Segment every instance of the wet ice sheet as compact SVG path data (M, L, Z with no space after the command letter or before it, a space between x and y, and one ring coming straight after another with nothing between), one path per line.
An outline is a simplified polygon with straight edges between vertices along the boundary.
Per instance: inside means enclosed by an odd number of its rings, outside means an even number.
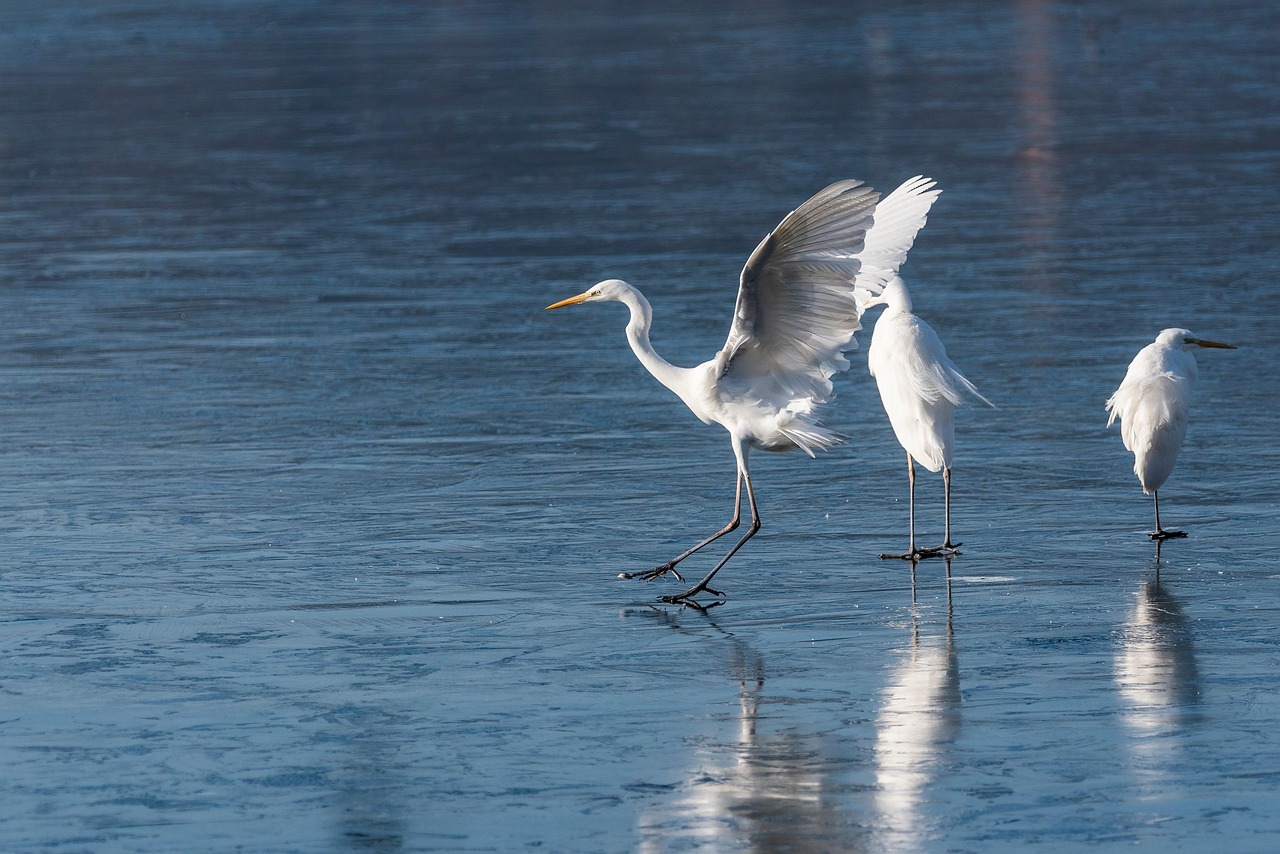
M4 848L16 850L513 850L984 850L1082 847L1267 850L1274 842L1277 753L1274 393L1276 292L1274 15L1248 5L1194 4L1152 16L1103 4L706 11L622 7L610 13L272 4L258 7L56 3L4 15L2 176L0 546L3 550ZM767 227L833 177L860 176L885 189L922 171L946 190L907 265L917 306L999 410L963 412L954 522L966 546L952 565L907 566L875 559L904 540L903 464L858 355L829 421L853 441L819 461L758 455L754 470L767 526L722 576L730 602L706 615L652 607L667 584L624 584L615 573L657 564L723 522L731 504L731 453L634 364L612 306L544 316L540 307L613 274L642 286L656 304L655 344L681 364L708 357L724 339L738 267ZM1136 350L1173 322L1243 349L1207 355L1187 447L1162 502L1166 520L1193 533L1156 554L1144 537L1151 510L1100 407ZM921 481L923 537L937 536L937 482Z

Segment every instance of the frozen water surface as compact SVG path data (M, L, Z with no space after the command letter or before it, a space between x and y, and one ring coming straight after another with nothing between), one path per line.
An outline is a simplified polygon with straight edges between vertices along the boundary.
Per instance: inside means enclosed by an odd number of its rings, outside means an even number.
M1198 0L1152 5L1093 2L774 4L458 4L52 1L0 9L0 664L1 848L8 851L683 851L1275 850L1280 844L1280 531L1276 495L1279 344L1280 19L1268 3ZM945 189L905 269L917 303L968 375L1000 406L961 413L955 519L964 554L917 568L876 557L905 543L905 468L859 352L827 420L852 440L821 458L755 456L765 529L720 576L729 601L706 614L654 605L675 582L621 582L615 574L662 562L724 522L731 508L732 458L723 433L701 425L634 363L618 306L541 311L603 277L625 276L656 305L655 344L679 364L707 359L724 340L742 260L781 216L834 178L861 177L884 191L921 172ZM1101 407L1136 351L1171 324L1242 348L1205 354L1188 444L1163 497L1165 522L1191 534L1154 550L1149 507ZM920 481L922 538L939 537L940 483Z

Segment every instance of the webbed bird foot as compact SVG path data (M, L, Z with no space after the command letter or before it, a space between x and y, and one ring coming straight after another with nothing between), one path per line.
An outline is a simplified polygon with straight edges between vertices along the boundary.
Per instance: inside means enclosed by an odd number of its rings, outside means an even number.
M623 579L640 579L646 581L651 581L668 573L674 575L677 580L683 581L684 579L676 569L674 563L668 562L652 569L639 572L627 572L619 573L618 578Z

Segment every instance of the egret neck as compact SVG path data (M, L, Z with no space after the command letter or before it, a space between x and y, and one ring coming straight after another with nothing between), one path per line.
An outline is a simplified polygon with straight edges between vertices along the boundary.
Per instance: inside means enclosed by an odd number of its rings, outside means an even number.
M687 396L689 385L687 379L693 370L673 365L655 351L650 340L650 330L652 322L652 307L641 292L629 285L620 293L619 300L630 310L630 319L626 328L628 342L639 361L658 381L678 396L700 417L704 409L702 402L689 400Z

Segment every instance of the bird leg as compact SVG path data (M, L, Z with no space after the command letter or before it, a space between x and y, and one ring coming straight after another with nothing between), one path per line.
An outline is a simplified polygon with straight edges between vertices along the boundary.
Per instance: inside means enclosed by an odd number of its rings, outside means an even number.
M1155 509L1155 523L1156 531L1148 533L1150 538L1159 542L1171 538L1183 538L1187 537L1187 532L1178 530L1166 530L1161 527L1159 515L1158 494L1158 490L1153 490Z
M880 555L880 559L898 559L915 561L933 557L950 557L958 554L959 543L952 544L950 540L950 468L944 468L943 473L944 488L945 524L944 542L941 546L917 548L915 543L914 528L915 517L914 510L914 500L916 476L913 457L908 452L909 490L909 551L902 554L885 553Z
M725 527L670 561L652 569L638 572L624 572L619 574L617 578L626 579L638 579L650 581L667 573L673 574L677 580L684 581L683 576L675 569L676 565L696 552L706 546L737 528L740 523L740 517L742 482L742 475L740 471L737 478L733 517Z
M952 543L950 536L950 509L951 487L951 469L947 467L943 469L945 526L944 543L939 547L920 549L919 554L920 558L937 557L950 557L959 554L958 549L961 543Z
M912 560L914 570L914 562L924 556L924 550L917 550L915 545L914 528L915 517L914 510L914 500L916 476L914 468L914 460L908 451L907 456L909 479L909 550L903 554L881 553L880 559L893 559Z
M744 461L740 457L739 482L739 499L735 501L735 527L738 520L738 509L740 505L740 486L745 482L752 517L750 525L746 533L720 561L707 576L687 591L677 595L660 596L660 600L667 603L687 605L704 611L708 607L696 602L694 597L703 592L722 597L726 594L708 587L712 579L743 545L760 530L761 523L753 488L748 474L745 469Z

